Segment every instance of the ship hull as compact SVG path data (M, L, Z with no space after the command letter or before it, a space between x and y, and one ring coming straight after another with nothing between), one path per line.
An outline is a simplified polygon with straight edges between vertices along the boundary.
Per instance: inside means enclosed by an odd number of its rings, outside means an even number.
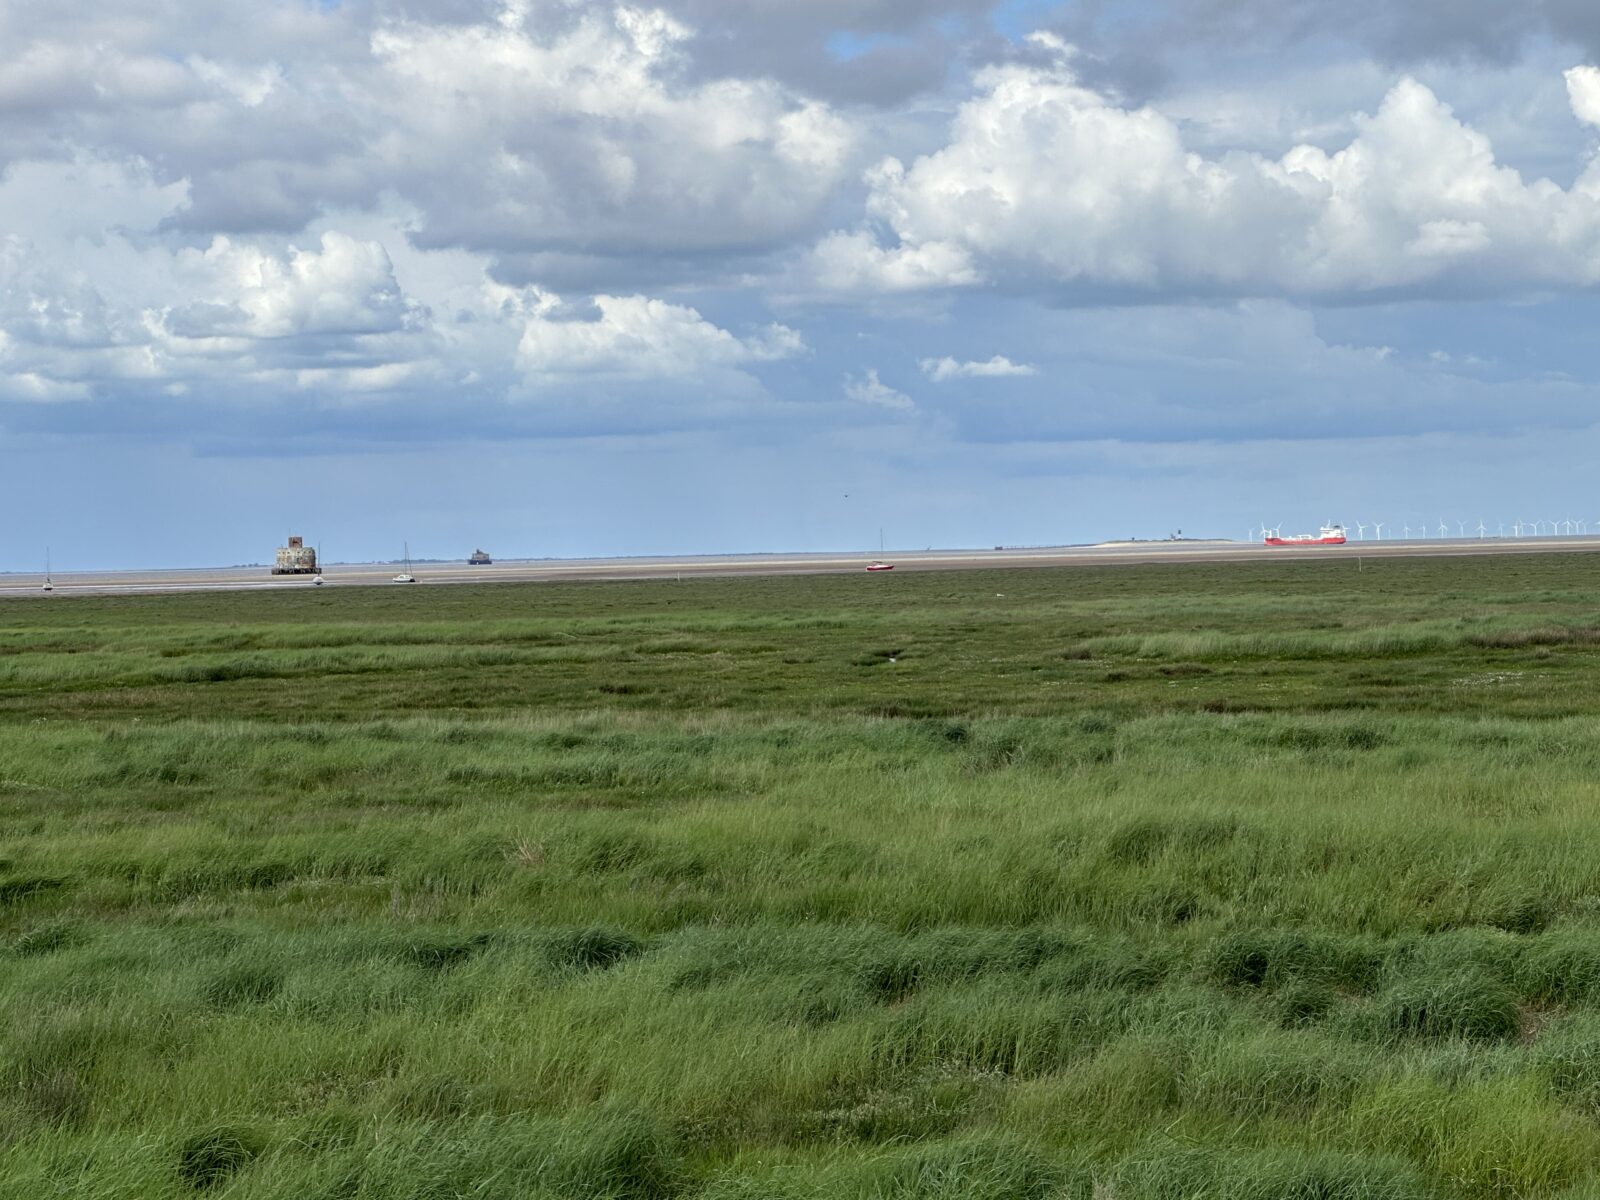
M1285 547L1335 545L1344 545L1348 540L1344 537L1335 537L1319 538L1315 537L1297 538L1284 538L1268 537L1263 541L1266 546Z

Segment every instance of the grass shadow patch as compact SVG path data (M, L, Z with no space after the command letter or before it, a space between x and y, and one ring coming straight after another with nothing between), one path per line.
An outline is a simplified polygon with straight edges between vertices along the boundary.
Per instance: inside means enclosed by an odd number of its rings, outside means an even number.
M478 955L495 942L494 934L480 933L466 937L431 936L415 939L402 945L397 952L402 961L428 971L444 971L457 967Z
M177 1148L177 1172L181 1180L194 1190L206 1190L225 1184L257 1158L264 1148L262 1140L249 1131L227 1126L220 1126L196 1133L183 1140Z
M551 965L560 969L579 971L607 970L646 951L646 943L625 931L598 927L559 932L550 936L545 945L545 958Z

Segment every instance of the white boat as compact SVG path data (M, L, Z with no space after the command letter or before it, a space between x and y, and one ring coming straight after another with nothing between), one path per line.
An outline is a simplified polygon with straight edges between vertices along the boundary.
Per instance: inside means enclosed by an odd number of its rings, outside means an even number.
M880 557L867 565L865 570L869 572L878 572L894 570L893 564L883 560L881 556L884 552L884 540L883 531L880 527Z
M395 576L392 581L398 583L412 583L416 582L414 576L410 573L409 556L409 546L406 542L404 549L403 571Z
M47 547L45 576L42 586L42 590L46 592L52 592L54 587L51 575L49 551Z

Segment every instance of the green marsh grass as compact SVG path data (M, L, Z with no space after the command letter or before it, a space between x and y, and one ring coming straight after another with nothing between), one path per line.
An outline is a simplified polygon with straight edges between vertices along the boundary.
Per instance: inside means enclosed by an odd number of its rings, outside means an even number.
M0 1195L23 1197L607 1197L646 1200L845 1197L1320 1200L1600 1196L1600 560L1547 556L1468 559L1019 571L624 584L516 585L4 602L0 620Z

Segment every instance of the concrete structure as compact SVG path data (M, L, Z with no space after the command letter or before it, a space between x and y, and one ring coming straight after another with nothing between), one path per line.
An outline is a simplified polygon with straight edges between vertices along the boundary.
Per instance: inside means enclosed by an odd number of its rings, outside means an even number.
M321 573L315 549L304 545L303 538L299 536L290 536L287 540L287 546L277 548L275 564L272 570L273 575L297 575L306 574L315 575Z

